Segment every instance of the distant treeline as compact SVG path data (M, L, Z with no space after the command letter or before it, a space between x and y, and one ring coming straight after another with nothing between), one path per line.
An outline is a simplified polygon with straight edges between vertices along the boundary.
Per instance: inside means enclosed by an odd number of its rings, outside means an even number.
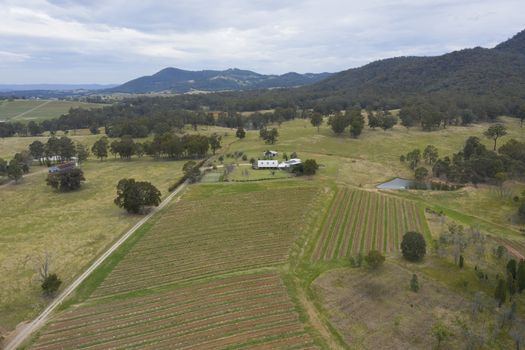
M281 122L295 118L297 114L295 107L285 108L276 108L274 112L262 113L254 113L249 116L243 116L237 112L227 112L213 113L200 110L193 111L182 109L169 98L140 98L123 102L118 104L97 109L89 109L76 108L72 109L66 114L57 119L46 120L39 123L32 121L26 124L20 122L0 123L0 137L21 136L35 136L47 131L51 132L81 129L90 129L94 134L98 133L99 128L103 127L108 137L120 137L127 135L138 138L147 136L152 133L160 134L172 129L182 128L189 123L195 127L199 125L214 125L232 128L242 127L246 128L259 129L270 123Z
M380 100L372 102L356 102L339 95L322 97L318 95L291 89L285 90L238 92L195 95L184 95L169 97L142 97L126 100L110 106L90 110L79 108L72 109L66 114L57 119L43 121L39 123L32 121L26 124L19 122L0 123L0 137L38 135L45 131L53 132L61 130L90 129L96 134L102 126L109 137L120 137L127 135L134 137L144 137L152 133L159 134L175 128L182 128L185 124L198 125L214 125L232 128L243 127L249 129L260 129L271 123L287 121L298 117L307 118L314 112L329 115L339 111L358 108L373 111L400 109L401 122L405 127L419 126L428 131L449 125L465 125L482 121L494 121L496 117L504 114L525 120L525 103L518 99L499 99L483 97L441 95L429 97L413 97L396 100ZM262 113L257 112L247 116L240 113L241 111L274 110L274 112ZM206 112L210 110L223 112L217 113Z

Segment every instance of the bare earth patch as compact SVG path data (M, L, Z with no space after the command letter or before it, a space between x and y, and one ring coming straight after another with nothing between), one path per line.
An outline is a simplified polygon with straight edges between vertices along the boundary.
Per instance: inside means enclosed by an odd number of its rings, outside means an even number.
M370 271L364 268L356 269L338 269L324 273L313 282L312 287L319 298L330 321L351 348L366 349L429 349L436 345L431 330L435 320L442 320L457 335L461 330L455 330L454 321L457 317L466 312L469 302L440 285L417 275L422 286L418 294L409 290L409 284L412 273L392 263L388 263L377 271ZM456 348L462 345L457 343L460 339L455 338L447 343L445 348Z

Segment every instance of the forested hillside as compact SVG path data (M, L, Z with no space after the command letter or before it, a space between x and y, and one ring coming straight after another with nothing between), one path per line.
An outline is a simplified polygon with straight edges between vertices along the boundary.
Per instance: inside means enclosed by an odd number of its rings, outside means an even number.
M525 98L525 30L493 49L477 48L461 50L435 57L399 57L377 61L362 67L341 72L323 81L302 89L305 93L320 97L328 97L333 100L358 101L362 104L375 103L382 101L396 104L411 98L432 97L444 97L456 100L485 98L494 102L499 102Z
M106 91L110 92L141 93L166 91L178 93L183 93L193 91L212 91L235 90L287 87L293 87L300 86L317 82L329 76L331 73L309 74L288 73L281 75L265 75L246 70L234 69L230 69L222 71L213 70L193 71L184 70L170 67L162 70L153 75L141 77L130 81Z

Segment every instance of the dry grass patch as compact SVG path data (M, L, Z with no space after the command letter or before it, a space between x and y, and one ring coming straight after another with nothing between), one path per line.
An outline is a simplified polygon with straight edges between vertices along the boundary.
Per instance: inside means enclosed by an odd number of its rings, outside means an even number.
M370 271L366 269L339 269L326 272L315 280L312 287L319 298L330 321L351 348L362 349L431 349L435 344L431 330L435 321L441 319L457 335L442 348L459 348L463 345L458 327L453 321L467 312L469 302L441 285L418 275L422 288L417 294L409 289L409 284L412 273L392 263L387 263L378 271Z

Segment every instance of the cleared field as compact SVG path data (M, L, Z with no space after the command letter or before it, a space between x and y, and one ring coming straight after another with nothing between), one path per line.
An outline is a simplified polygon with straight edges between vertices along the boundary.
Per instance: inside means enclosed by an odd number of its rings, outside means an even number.
M204 198L188 197L169 207L150 230L142 237L102 283L92 295L97 297L104 296L171 283L184 280L212 276L217 274L279 264L286 261L290 248L295 240L307 209L316 191L315 187L284 187L244 193L218 194ZM251 188L241 185L202 185L195 189L210 187L221 189L225 187L235 190L243 190Z
M344 188L337 191L323 224L311 257L311 261L327 260L347 257L361 252L365 254L370 250L375 249L386 253L398 251L401 239L404 233L411 230L425 233L426 224L423 212L412 202L368 191L352 190Z
M306 332L278 274L274 272L252 274L235 276L186 286L170 291L119 300L112 299L96 304L86 304L63 313L49 324L32 348L41 350L86 348L93 349L184 349L188 348L211 349L242 348L251 349L289 348L299 349L312 348L314 344L311 338Z
M77 108L81 107L86 109L93 108L99 108L105 106L102 104L97 104L74 101L46 100L15 100L11 101L5 100L0 102L0 121L18 121L41 120L57 118L68 112L70 108Z
M125 230L135 224L142 217L128 214L113 203L116 192L116 184L121 178L128 177L150 181L159 188L164 197L168 192L168 187L182 175L181 169L184 162L156 161L146 158L127 161L114 160L98 161L88 161L82 165L87 181L79 191L68 193L57 193L45 184L46 173L44 168L34 167L33 171L41 171L24 179L17 185L11 185L0 188L0 221L2 225L0 237L0 328L10 330L19 322L34 316L45 302L40 296L40 285L36 275L36 258L48 251L52 257L51 269L58 274L66 284L111 242Z
M476 321L471 321L470 316L471 302L454 291L416 271L411 271L406 268L387 262L381 269L374 271L366 269L339 269L326 272L316 279L312 286L330 321L347 343L356 349L436 349L436 341L432 333L432 325L440 319L454 335L442 343L441 349L461 349L468 348L460 325L467 324L474 334L482 336L488 321L483 317L478 317ZM411 292L409 285L412 273L417 273L421 287L418 293ZM509 347L488 345L482 349L510 349L510 344L506 343Z

